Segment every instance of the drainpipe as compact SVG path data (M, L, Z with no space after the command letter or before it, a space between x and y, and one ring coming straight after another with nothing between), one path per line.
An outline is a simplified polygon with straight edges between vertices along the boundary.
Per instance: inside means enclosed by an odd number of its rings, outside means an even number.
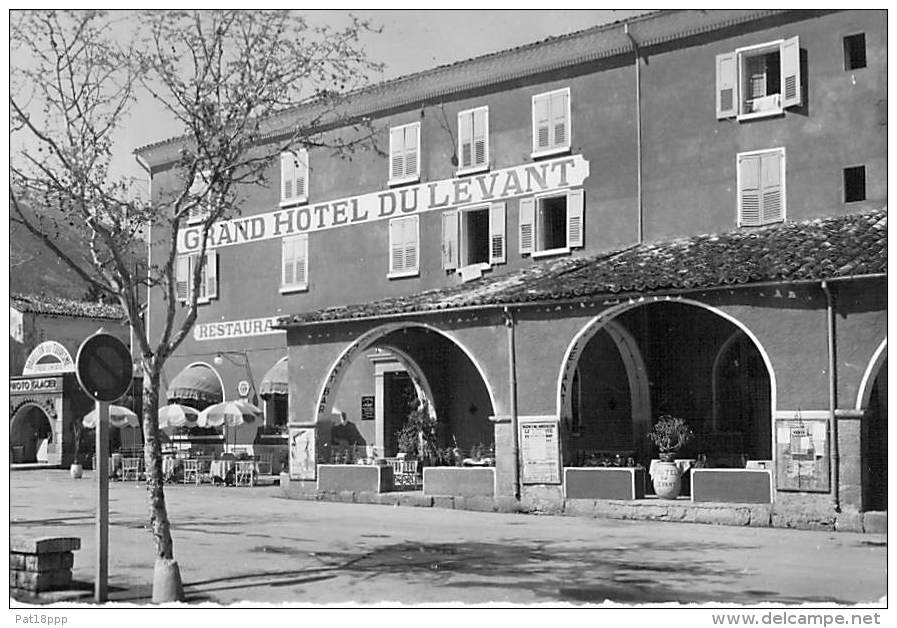
M827 283L824 279L821 283L821 288L826 295L827 309L827 341L828 363L829 409L832 442L831 449L831 470L832 498L836 512L840 512L839 458L838 424L836 415L837 399L836 356L835 327L835 316L833 304L833 296Z
M638 244L642 244L644 240L643 217L642 170L642 148L641 115L640 60L640 54L638 44L631 34L629 28L629 22L624 23L624 32L631 42L634 54L635 60L636 102L637 161L637 201L638 205L637 224L637 240Z
M508 333L509 377L510 413L512 437L511 442L512 460L513 458L512 472L514 495L515 499L520 500L518 428L517 389L516 364L515 331L516 324L513 316L509 308L505 307L504 311L505 323Z

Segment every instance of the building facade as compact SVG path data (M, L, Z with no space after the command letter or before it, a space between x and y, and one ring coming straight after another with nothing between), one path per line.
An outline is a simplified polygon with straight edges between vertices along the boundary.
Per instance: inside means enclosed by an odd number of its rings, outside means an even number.
M409 410L423 398L445 448L495 448L494 494L533 500L565 498L564 469L622 461L648 466L655 454L645 435L662 413L683 417L698 435L685 454L711 468L765 470L771 501L827 511L886 509L886 157L886 21L875 11L720 10L659 12L404 77L360 91L350 99L349 114L373 120L379 148L342 160L316 148L285 154L269 167L269 185L250 191L237 218L214 226L197 325L167 367L167 375L213 389L208 400L254 395L266 400L265 438L290 440L292 480L312 482L340 439L392 456ZM149 169L154 197L176 182L176 140L138 149ZM200 230L189 226L180 233L181 272L188 272ZM345 413L351 434L333 428ZM150 296L150 327L159 312ZM261 444L257 429L242 438Z

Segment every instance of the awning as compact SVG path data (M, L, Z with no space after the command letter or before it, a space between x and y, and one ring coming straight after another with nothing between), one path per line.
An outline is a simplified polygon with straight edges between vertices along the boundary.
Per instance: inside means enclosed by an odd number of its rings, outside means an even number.
M185 368L172 380L167 391L167 398L169 402L173 401L194 400L206 403L218 403L223 401L223 392L218 378L214 371L203 365L196 364Z
M258 393L260 397L267 399L273 395L288 395L289 391L288 380L288 360L285 358L276 363L265 375L261 382Z

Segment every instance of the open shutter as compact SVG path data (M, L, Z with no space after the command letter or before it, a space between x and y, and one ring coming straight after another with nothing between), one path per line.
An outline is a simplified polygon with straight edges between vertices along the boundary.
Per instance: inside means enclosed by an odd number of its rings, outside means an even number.
M794 37L784 41L781 46L781 81L782 107L801 106L802 97L799 38Z
M468 168L474 163L473 158L473 122L474 112L464 112L459 114L459 164L460 168Z
M549 100L547 96L542 96L534 99L533 104L534 132L534 151L543 150L549 148L550 144Z
M458 268L459 262L459 249L460 235L459 231L460 213L457 209L443 212L442 223L442 262L444 270L454 270Z
M502 264L506 262L506 206L504 202L491 204L489 214L489 264Z
M176 299L181 302L186 302L189 297L189 290L191 278L190 271L190 256L186 255L181 255L176 258L175 278L175 285Z
M286 201L292 199L295 195L294 191L295 169L295 156L289 152L285 152L281 154L281 200Z
M532 196L519 199L519 251L521 255L526 254L532 254L534 245L535 200Z
M404 132L402 128L393 128L390 132L390 179L398 179L402 177L405 171L404 160Z
M761 208L761 218L762 224L768 224L784 220L784 211L782 177L782 165L783 155L779 150L760 155L760 182L762 187Z
M732 52L716 56L716 108L717 118L721 119L737 115L737 87L738 75L736 54Z
M474 112L473 117L473 159L472 164L476 166L481 166L487 164L488 160L488 109L482 109Z
M583 226L584 210L584 189L577 189L575 190L570 190L567 194L567 246L571 248L578 248L584 246Z
M739 226L757 226L761 224L760 203L761 190L760 183L761 158L759 154L739 157L739 216L738 220Z
M308 235L304 234L295 238L294 243L294 255L295 283L302 286L308 285Z
M550 109L552 134L553 138L552 146L557 147L565 146L569 144L569 134L568 103L569 94L565 89L564 91L556 92L551 96Z
M206 258L206 262L204 271L205 279L205 297L208 299L214 299L218 297L218 278L217 271L218 259L217 252L212 251L207 253Z

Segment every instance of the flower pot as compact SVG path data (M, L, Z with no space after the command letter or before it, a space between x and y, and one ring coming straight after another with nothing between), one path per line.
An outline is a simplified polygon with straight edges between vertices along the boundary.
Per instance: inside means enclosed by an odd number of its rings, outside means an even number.
M78 479L82 478L83 474L83 466L79 463L72 463L70 467L70 474L73 479Z
M674 499L678 497L681 489L681 477L679 469L675 462L661 460L654 464L654 472L652 475L652 482L654 490L657 496L664 499Z

